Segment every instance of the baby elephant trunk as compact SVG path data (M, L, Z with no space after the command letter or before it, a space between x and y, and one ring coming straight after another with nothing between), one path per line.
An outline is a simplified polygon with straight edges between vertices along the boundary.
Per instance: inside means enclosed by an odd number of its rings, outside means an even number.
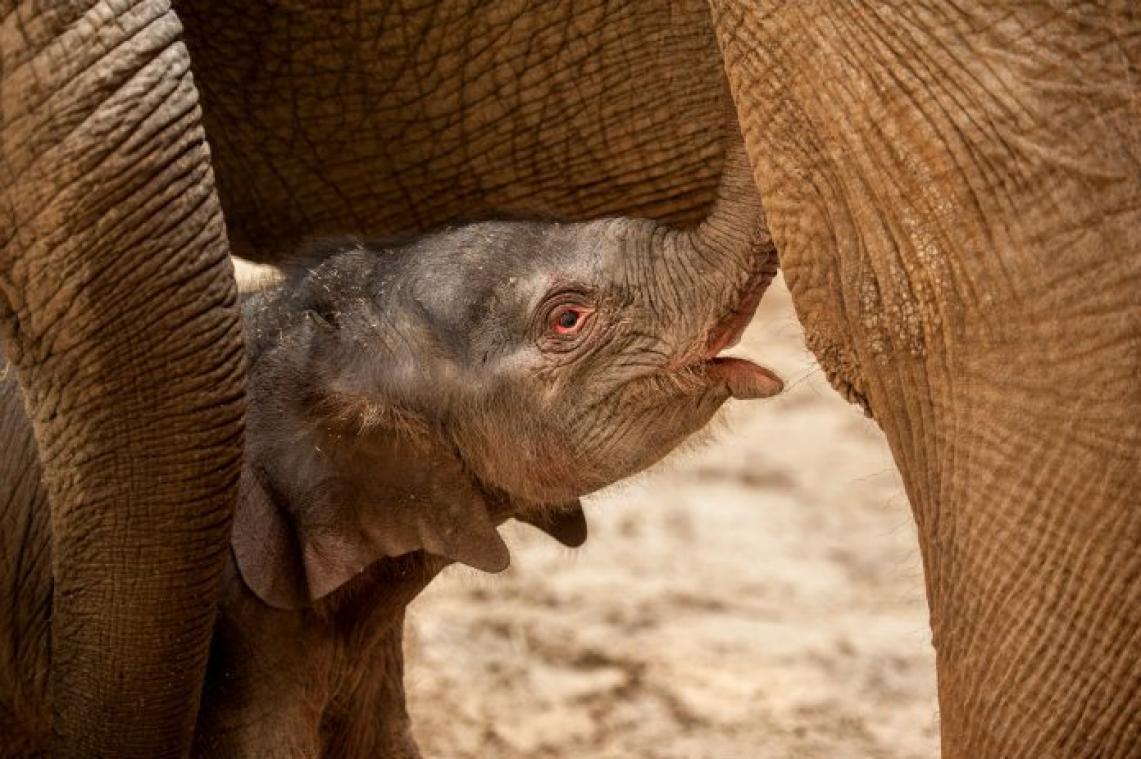
M707 218L693 229L659 229L662 255L655 257L656 280L663 288L660 300L671 314L687 327L688 337L697 343L695 349L712 356L735 342L750 320L765 289L777 272L777 254L763 216L760 199L734 114L729 126L728 143L716 199Z

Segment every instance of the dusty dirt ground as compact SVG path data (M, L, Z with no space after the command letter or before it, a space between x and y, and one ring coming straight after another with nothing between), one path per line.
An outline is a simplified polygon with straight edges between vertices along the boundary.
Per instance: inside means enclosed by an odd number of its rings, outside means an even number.
M527 527L512 523L502 529L512 551L512 567L500 576L484 576L463 567L451 567L410 608L406 645L409 700L416 734L426 756L440 759L630 757L661 759L925 757L937 756L937 717L933 660L914 525L885 443L874 424L832 392L807 351L786 290L779 281L768 293L738 352L773 367L786 379L787 391L771 401L730 402L712 442L672 457L633 482L622 484L584 500L592 534L583 549L571 552Z

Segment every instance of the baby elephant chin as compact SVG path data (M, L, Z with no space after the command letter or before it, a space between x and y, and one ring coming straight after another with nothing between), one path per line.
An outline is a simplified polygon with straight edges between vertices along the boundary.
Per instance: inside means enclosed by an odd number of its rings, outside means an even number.
M706 363L707 376L712 380L723 383L731 397L742 400L766 398L780 393L784 385L782 380L772 371L749 360L735 357L715 357Z

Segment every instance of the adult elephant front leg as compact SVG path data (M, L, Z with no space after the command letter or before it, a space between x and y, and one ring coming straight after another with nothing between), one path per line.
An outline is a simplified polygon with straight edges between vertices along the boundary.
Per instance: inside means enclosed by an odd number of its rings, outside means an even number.
M1123 2L1114 8L1060 11L1046 4L960 3L884 6L819 2L785 4L761 16L749 3L711 3L768 218L807 339L835 386L869 409L886 433L903 475L919 529L937 658L943 752L951 757L1136 756L1141 739L1141 510L1137 506L1141 485L1141 317L1136 296L1141 285L1141 131L1136 116L1141 18Z
M12 3L0 4L0 245L0 312L6 354L17 369L39 446L51 509L53 593L50 688L53 756L159 756L184 754L189 750L224 560L241 456L244 377L236 293L186 51L178 39L180 25L165 1Z

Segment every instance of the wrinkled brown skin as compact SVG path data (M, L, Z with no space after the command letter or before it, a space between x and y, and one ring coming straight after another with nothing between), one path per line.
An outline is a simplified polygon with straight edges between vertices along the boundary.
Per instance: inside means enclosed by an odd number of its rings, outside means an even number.
M678 2L429 3L247 4L222 10L204 0L176 4L185 21L235 251L265 261L297 237L350 230L367 235L419 231L453 215L506 206L577 218L630 212L687 224L702 218L711 198L720 150L715 140L720 73L724 62L771 227L810 346L838 390L873 414L889 439L918 521L938 664L943 752L950 757L1127 756L1141 746L1141 509L1141 400L1138 289L1141 284L1137 9L1128 2L1055 9L1044 3L784 4L762 8L738 1Z
M49 708L34 719L37 743L50 742L54 756L154 757L183 754L190 746L225 557L226 535L237 488L242 443L243 367L236 291L186 50L178 40L180 25L166 3L149 0L129 4L84 2L0 2L0 336L13 373L24 387L47 486L35 519L9 523L7 512L20 491L0 491L4 536L0 557L7 578L51 570L52 620L31 625L0 666L5 680L18 668L54 694ZM11 716L0 705L0 753L20 750L22 739L7 729ZM1 595L8 608L27 589L6 584ZM2 448L4 468L16 462L17 449ZM48 530L55 550L44 548Z
M787 4L761 24L751 24L748 5L721 3L715 15L770 224L807 339L835 386L869 409L888 437L918 523L937 662L943 754L954 757L1137 757L1141 751L1141 249L1141 7L1125 2L1056 10L1043 4L924 4L898 10L821 3Z

